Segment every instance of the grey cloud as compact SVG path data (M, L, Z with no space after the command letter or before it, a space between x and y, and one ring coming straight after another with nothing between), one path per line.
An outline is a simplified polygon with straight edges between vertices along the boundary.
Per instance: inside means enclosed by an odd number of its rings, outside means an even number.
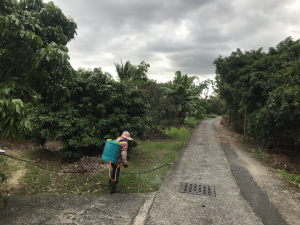
M247 0L243 1L235 0L226 1L222 0L154 0L150 1L132 0L113 0L99 1L93 0L85 1L63 0L57 1L53 2L58 5L67 16L72 16L78 25L78 36L68 44L72 64L92 67L113 66L113 62L130 60L133 64L137 64L144 60L151 65L149 72L153 77L156 73L158 78L165 78L172 79L175 71L180 70L190 75L197 75L201 77L211 77L214 73L213 60L220 55L226 56L238 48L248 50L264 47L265 51L269 47L274 46L287 37L292 35L294 39L300 39L300 29L299 10L290 11L286 6L293 4L294 0Z

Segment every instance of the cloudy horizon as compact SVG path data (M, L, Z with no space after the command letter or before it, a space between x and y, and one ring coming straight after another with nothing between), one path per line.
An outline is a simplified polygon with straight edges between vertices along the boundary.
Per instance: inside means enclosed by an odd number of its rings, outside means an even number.
M92 0L86 1L62 0L58 1L54 0L54 4L60 7L66 16L71 16L78 25L77 36L67 45L69 49L70 61L74 69L102 67L102 70L110 73L116 78L114 62L119 63L129 60L132 64L136 65L143 61L150 64L148 75L150 79L154 79L161 83L173 79L175 72L179 70L184 74L192 76L198 76L201 80L208 78L213 79L215 75L215 69L212 62L220 55L226 56L238 48L245 50L257 49L261 47L267 52L269 47L274 47L281 41L290 36L295 40L300 39L300 21L299 16L300 0L268 0L264 1L252 0L239 1L235 0L226 1L222 0L188 0L184 1L178 0L154 0L150 1L132 0L112 0L100 1Z

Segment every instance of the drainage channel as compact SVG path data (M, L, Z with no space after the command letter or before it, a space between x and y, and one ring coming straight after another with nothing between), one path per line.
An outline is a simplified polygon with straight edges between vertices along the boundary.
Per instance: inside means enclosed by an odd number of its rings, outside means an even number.
M215 188L214 186L200 184L196 184L192 183L181 182L180 189L179 191L182 193L192 194L199 195L207 196L216 197Z
M196 145L206 146L208 146L206 147L211 146L211 144L205 143L198 143Z

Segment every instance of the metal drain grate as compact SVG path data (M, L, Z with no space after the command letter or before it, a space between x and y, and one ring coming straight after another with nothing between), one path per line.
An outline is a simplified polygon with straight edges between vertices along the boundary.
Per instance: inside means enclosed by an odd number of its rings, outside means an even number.
M198 143L195 145L207 146L211 146L211 144L205 143Z
M216 197L215 189L214 186L205 185L199 184L195 184L191 183L181 182L180 191L182 193L194 194L206 196Z

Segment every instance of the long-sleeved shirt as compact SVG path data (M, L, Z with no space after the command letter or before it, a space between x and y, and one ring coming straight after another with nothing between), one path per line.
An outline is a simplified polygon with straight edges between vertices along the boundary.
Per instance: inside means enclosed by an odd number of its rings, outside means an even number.
M116 165L121 165L119 164L126 165L127 163L127 154L128 144L127 140L123 139L125 138L120 137L115 140L116 141L121 143L121 147L117 157Z

